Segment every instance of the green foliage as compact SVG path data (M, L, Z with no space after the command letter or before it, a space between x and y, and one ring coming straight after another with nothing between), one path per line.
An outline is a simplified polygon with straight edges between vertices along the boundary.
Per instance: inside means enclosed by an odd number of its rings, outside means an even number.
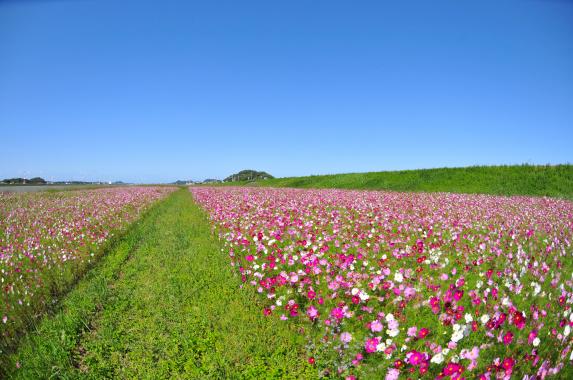
M117 247L110 251L94 269L70 292L54 315L45 318L33 333L27 335L16 352L3 360L2 366L10 378L146 378L153 379L176 378L315 378L317 371L302 359L304 342L297 325L262 315L257 295L250 288L240 289L241 283L213 235L205 214L193 201L189 192L183 188L157 206L133 227Z
M323 175L270 179L262 181L234 183L232 185L244 184L277 187L362 189L380 190L470 193L479 193L503 195L526 195L559 197L573 199L573 164L549 166L520 165L502 166L476 166L461 168L447 168L397 171Z

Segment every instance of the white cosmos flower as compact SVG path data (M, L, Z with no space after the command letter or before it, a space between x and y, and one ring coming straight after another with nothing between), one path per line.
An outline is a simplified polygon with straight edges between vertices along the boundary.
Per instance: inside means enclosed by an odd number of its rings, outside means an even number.
M569 325L566 325L565 329L564 330L564 334L565 336L569 336L569 335L571 331L571 329Z
M533 341L532 343L534 347L535 347L539 346L540 342L540 341L539 337L536 337Z
M388 322L395 319L395 316L394 318L393 314L390 313L386 315L385 318L387 322Z
M351 293L353 296L359 293L361 291L357 288L353 288L351 291Z
M465 319L466 323L469 323L473 321L473 318L471 314L467 313L465 315Z
M463 332L464 331L458 330L452 334L451 340L455 343L456 343L463 338L464 335Z
M386 330L387 334L392 337L396 337L399 333L399 330L398 329L395 329L391 330Z
M404 279L402 274L398 272L394 274L394 280L399 283L401 283L403 280Z
M359 298L363 301L365 301L369 299L369 295L367 293L363 292L362 292L359 294Z
M489 315L485 314L480 318L480 319L482 323L482 324L486 324L489 320L490 319Z
M440 364L444 361L444 355L442 353L438 353L432 357L430 361L433 363Z

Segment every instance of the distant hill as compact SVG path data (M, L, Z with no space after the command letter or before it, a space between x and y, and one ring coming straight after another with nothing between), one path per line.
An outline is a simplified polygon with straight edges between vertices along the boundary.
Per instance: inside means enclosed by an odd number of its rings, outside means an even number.
M42 178L38 177L35 177L30 179L22 178L14 178L6 179L2 180L1 184L12 184L10 185L17 184L29 184L40 185L48 183Z
M323 175L269 179L262 181L242 181L233 185L309 188L330 188L408 191L471 193L479 193L503 195L526 195L559 197L573 199L573 165L568 164L558 165L525 165L483 166L477 166L457 168L446 168L358 173Z
M254 181L271 179L275 178L273 176L263 171L247 170L243 170L239 172L231 175L224 179L224 182L250 181Z

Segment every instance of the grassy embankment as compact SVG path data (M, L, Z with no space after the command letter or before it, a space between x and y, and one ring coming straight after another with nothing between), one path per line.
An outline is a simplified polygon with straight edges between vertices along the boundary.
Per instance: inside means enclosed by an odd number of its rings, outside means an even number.
M251 182L239 182L225 183L225 185L242 185L280 187L311 188L332 188L407 191L470 193L505 195L520 195L547 196L573 199L573 165L540 166L526 165L514 165L510 166L477 166L461 168L447 168L395 171L308 176L270 179Z
M45 317L35 330L24 338L16 352L3 358L2 365L6 376L23 379L34 378L253 378L259 377L312 378L315 371L301 359L304 342L297 325L263 316L252 289L240 289L240 278L236 276L213 236L205 214L193 201L190 193L183 188L152 209L143 219L136 223L121 241L77 285L64 299L53 315Z

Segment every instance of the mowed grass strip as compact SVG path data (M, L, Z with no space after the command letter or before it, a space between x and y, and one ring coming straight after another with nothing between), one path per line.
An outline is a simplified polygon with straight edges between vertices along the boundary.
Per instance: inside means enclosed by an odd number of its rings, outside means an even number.
M76 281L74 287L41 319L34 320L27 334L23 336L18 345L13 350L0 354L0 378L6 377L25 378L45 378L58 377L64 369L74 365L70 354L76 345L78 333L89 327L90 321L110 295L109 286L116 278L122 265L126 262L142 243L145 237L154 226L159 215L164 212L165 204L161 202L153 206L129 227L127 231L108 245L100 259L84 277Z
M142 221L138 230L143 239L127 236L125 241L138 241L130 246L110 253L102 264L70 293L60 312L44 321L36 333L29 336L16 354L10 358L10 375L15 378L138 378L152 379L175 378L316 378L316 370L304 361L304 338L298 332L298 325L263 316L252 289L240 289L240 279L233 271L226 256L213 236L205 214L193 201L190 193L183 188L171 196ZM21 369L14 368L17 361Z

